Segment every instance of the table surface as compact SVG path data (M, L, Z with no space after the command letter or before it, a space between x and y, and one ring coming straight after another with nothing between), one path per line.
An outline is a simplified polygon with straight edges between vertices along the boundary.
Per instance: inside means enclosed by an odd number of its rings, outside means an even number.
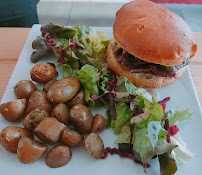
M0 28L0 36L1 40L0 45L0 99L2 99L3 95L13 71L17 61L24 46L26 40L28 36L31 29L29 28ZM191 64L189 66L194 83L198 96L201 105L202 103L202 32L195 32L195 34L197 41L198 45L198 49L197 53L192 60Z

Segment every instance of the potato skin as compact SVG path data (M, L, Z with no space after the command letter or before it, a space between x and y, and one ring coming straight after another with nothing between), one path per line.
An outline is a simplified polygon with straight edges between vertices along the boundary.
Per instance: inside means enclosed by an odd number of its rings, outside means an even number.
M52 80L48 81L45 85L43 89L43 91L48 92L49 89L51 85L55 83L57 80Z
M96 114L93 119L92 129L91 132L95 132L95 133L103 131L106 127L106 122L105 118L101 115L100 114Z
M68 108L65 104L61 103L59 104L57 104L54 108L51 113L51 117L55 117L58 121L67 125L69 123L69 119L70 113Z
M50 117L49 113L46 111L42 109L36 108L27 115L24 120L23 123L24 128L25 128L30 131L33 131L36 126L46 117Z
M20 127L12 126L10 126L5 128L1 131L0 138L0 142L3 147L8 151L13 153L17 153L18 141L19 143L20 138L24 136L32 138L34 137L32 133L25 129Z
M4 118L6 120L10 122L19 122L22 118L24 115L26 107L26 99L19 99L17 100L5 103L0 105L0 112Z
M71 147L75 147L81 144L83 140L83 138L81 134L80 134L76 131L69 129L71 128L66 128L62 134L61 139L62 142L66 145Z
M34 65L30 71L31 79L36 82L40 83L44 83L50 81L52 79L56 78L58 74L57 70L50 64L48 63L40 63L42 64L38 64Z
M29 80L22 80L18 82L14 87L14 92L15 96L19 99L24 99L22 98L28 99L30 97L31 93L35 91L36 89L37 91L37 89L36 85Z
M102 156L104 152L104 144L101 138L95 133L91 133L87 135L84 139L84 143L87 150L91 157L93 157L95 159L100 159Z
M77 79L73 77L69 77L62 79L55 82L55 83L51 85L47 93L47 96L50 101L56 103L64 103L70 100L79 92L80 86L80 81Z
M27 104L26 113L27 114L37 108L45 110L50 113L52 110L52 105L50 101L49 101L47 97L47 93L41 90L37 90L33 92L30 97Z
M78 105L74 105L70 110L70 120L82 134L86 134L90 132L92 127L93 117L93 116L90 110L85 106L81 104L76 104Z
M86 101L85 103L85 95L83 91L80 91L78 94L65 104L71 109L74 105L79 104L85 105Z
M34 130L34 134L43 142L49 144L53 144L58 142L62 133L63 133L64 129L65 129L65 125L62 123L60 123L57 119L50 117L52 118L46 118L41 121L36 127Z
M60 145L62 146L56 146L51 149L47 154L45 159L45 163L50 167L52 168L56 168L61 167L67 164L71 159L72 155L71 151L69 147L65 145Z
M23 163L25 164L29 164L34 162L39 159L44 155L48 148L48 146L40 142L26 137L23 137L19 140L17 152L18 160Z

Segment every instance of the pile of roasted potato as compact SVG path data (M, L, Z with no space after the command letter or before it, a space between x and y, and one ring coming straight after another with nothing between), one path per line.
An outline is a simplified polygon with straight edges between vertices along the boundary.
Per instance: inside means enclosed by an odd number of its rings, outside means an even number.
M95 159L100 159L104 151L104 145L102 139L96 133L104 130L106 126L106 119L101 115L97 113L94 117L90 110L85 105L85 94L81 89L81 85L79 80L75 78L64 78L60 80L55 80L58 74L58 73L52 63L45 63L39 64L33 66L30 72L32 81L45 84L43 90L39 90L33 82L28 80L20 80L14 87L14 92L17 100L5 103L0 105L0 112L4 119L10 122L19 122L23 120L23 124L24 128L14 126L10 126L3 129L0 134L0 143L8 152L16 153L20 162L27 164L34 162L42 157L47 152L48 148L47 144L54 145L54 146L46 155L45 161L48 166L52 168L60 167L66 165L71 159L72 154L70 148L84 144L91 157ZM40 140L41 141L34 140L34 135Z

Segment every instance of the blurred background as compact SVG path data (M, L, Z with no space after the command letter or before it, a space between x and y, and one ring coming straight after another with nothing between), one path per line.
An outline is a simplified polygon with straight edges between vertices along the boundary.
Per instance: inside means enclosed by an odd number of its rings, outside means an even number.
M116 11L125 3L129 2L131 0L39 0L0 0L0 27L30 27L34 24L46 24L51 22L55 24L66 25L78 25L95 26L112 27L115 17ZM158 3L174 12L183 18L192 28L194 32L202 32L202 0L151 0Z

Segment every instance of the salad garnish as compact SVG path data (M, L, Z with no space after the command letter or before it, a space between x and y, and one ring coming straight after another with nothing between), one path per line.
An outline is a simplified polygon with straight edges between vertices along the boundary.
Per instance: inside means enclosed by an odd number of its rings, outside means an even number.
M115 142L119 148L106 148L102 159L105 159L109 153L112 155L117 154L121 157L125 157L134 160L135 163L141 164L145 168L150 168L149 161L157 157L160 165L160 170L162 175L173 175L177 170L176 162L184 162L197 155L187 149L179 134L178 124L186 120L190 120L192 114L189 109L178 111L166 111L166 105L170 100L169 96L160 101L155 100L147 90L134 86L127 78L116 76L110 69L105 62L106 55L106 51L109 41L104 33L100 31L96 31L88 27L81 26L67 27L51 24L41 27L42 36L36 39L33 43L33 48L37 50L32 55L31 59L33 62L38 60L46 54L51 52L55 54L58 62L58 66L63 66L63 77L74 76L80 80L85 96L85 100L89 107L94 107L101 104L106 107L107 123L107 128L113 128L114 132L118 137Z
M95 101L101 101L108 105L107 116L108 114L107 126L114 129L114 134L118 135L118 138L116 142L119 146L119 151L115 151L117 155L120 150L121 145L126 144L128 145L128 151L134 155L143 165L148 163L148 161L157 156L161 167L162 174L173 174L177 171L175 158L173 156L177 149L181 149L176 142L173 142L173 137L179 133L178 122L190 119L192 114L188 110L178 111L170 111L166 112L166 103L170 100L170 96L158 102L156 102L146 90L136 87L128 80L124 77L118 77L111 73L110 68L106 69L102 68L102 74L99 70L93 77L98 77L96 82L94 82L93 86L97 86L99 90L97 94L92 94L91 99ZM127 131L122 131L123 126L128 128ZM88 65L88 71L94 67ZM105 152L110 152L111 148L107 148ZM166 167L163 163L167 162Z
M116 154L120 156L120 157L132 159L134 162L143 166L145 166L145 168L149 168L150 166L148 163L144 165L143 164L142 162L137 159L134 155L135 154L120 151L119 149L115 148L113 148L107 147L104 152L104 155L100 158L102 159L106 159L108 155L109 154L113 155Z
M82 66L86 64L90 64L97 68L101 68L103 64L106 57L106 51L109 41L106 36L102 31L96 31L89 27L83 26L67 27L50 23L49 25L42 25L41 29L42 35L33 42L32 47L36 50L31 57L31 61L35 63L46 55L50 53L54 53L56 57L58 62L58 66L62 66L64 67L63 71L63 75L70 78L75 70L79 70Z

